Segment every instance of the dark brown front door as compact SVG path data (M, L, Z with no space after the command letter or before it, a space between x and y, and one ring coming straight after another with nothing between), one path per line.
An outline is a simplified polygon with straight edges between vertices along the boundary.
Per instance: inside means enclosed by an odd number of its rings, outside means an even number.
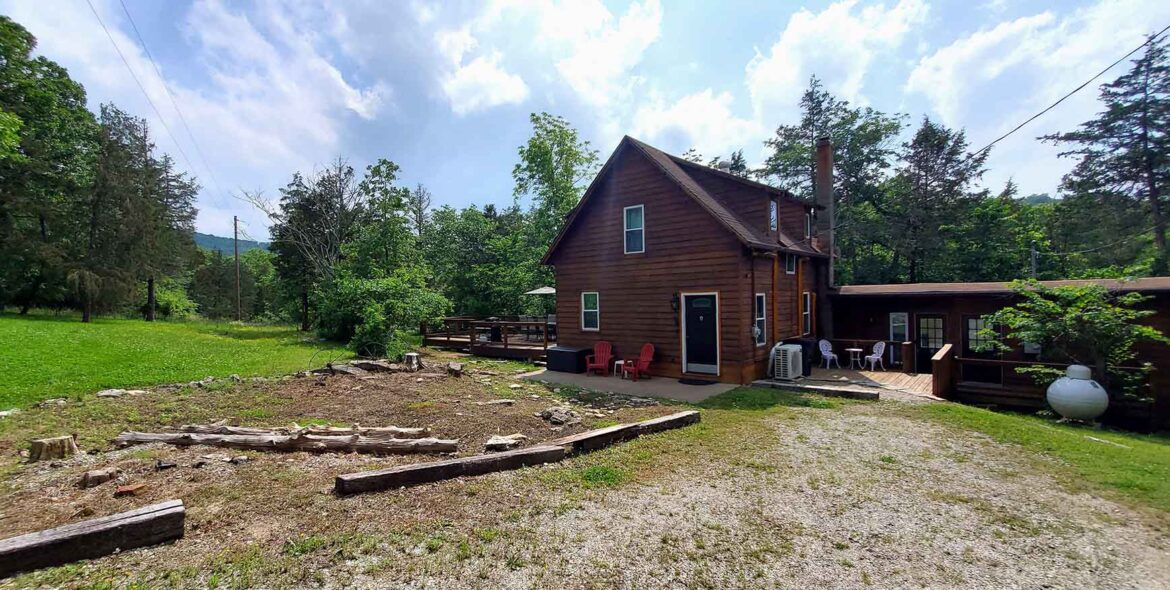
M945 320L944 315L930 314L917 315L916 361L915 368L918 373L932 373L932 366L931 359L942 347L945 340Z

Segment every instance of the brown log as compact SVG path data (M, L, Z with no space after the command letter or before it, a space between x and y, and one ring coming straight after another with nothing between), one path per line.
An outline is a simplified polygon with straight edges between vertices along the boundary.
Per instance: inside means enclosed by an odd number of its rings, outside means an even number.
M339 495L384 490L445 480L463 476L473 476L499 471L516 469L527 466L560 461L565 457L565 450L558 446L539 446L524 449L432 462L400 466L382 470L338 475L335 482L335 490Z
M438 453L455 452L458 448L458 440L428 438L410 439L364 437L360 436L323 436L306 434L284 435L250 435L182 433L160 433L122 432L114 441L115 445L122 447L137 444L160 442L180 446L203 445L238 449L271 451L350 452L381 454Z
M584 432L568 436L548 442L547 444L561 446L570 454L577 454L597 450L620 442L638 437L640 432L639 425L634 423L632 424L620 424L608 427Z
M253 435L264 436L306 434L329 436L348 436L357 435L374 438L425 438L430 434L428 428L376 427L362 427L358 425L347 428L327 426L313 426L286 428L265 428L230 426L222 424L210 424L206 425L190 424L179 428L183 432L206 434Z
M74 436L63 436L34 440L30 441L29 458L29 463L45 460L62 459L77 454L79 451Z
M7 576L17 572L63 564L83 559L91 559L113 553L181 538L184 530L185 510L181 500L173 500L131 511L0 540L0 576Z

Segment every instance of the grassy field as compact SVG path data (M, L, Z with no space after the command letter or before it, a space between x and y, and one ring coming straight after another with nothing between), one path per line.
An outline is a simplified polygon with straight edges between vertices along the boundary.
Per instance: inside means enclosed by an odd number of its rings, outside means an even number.
M132 319L97 319L89 324L81 323L76 317L39 315L25 317L0 313L0 368L0 409L26 406L46 398L76 396L114 387L124 388L194 380L209 376L225 377L231 374L250 376L283 374L305 369L348 354L339 344L314 342L311 337L285 326L245 326L201 321L149 323Z
M998 442L1014 444L1055 460L1047 464L1058 480L1071 489L1085 489L1103 492L1136 505L1146 506L1170 513L1170 439L1157 435L1146 435L1116 431L1099 431L1085 426L1065 424L1033 416L997 412L956 404L929 404L912 408L912 414L964 430L984 433Z

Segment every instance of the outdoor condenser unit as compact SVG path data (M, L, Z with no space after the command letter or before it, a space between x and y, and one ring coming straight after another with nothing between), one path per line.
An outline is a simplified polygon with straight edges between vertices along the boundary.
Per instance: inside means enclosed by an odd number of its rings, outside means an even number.
M802 347L797 344L790 344L778 347L776 351L773 374L775 379L780 380L795 380L801 377L803 364L802 359Z

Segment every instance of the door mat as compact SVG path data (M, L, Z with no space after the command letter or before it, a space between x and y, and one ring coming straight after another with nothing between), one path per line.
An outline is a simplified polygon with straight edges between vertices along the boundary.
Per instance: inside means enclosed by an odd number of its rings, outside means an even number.
M689 378L682 378L677 381L681 384L701 386L710 385L718 383L718 381L705 380Z

